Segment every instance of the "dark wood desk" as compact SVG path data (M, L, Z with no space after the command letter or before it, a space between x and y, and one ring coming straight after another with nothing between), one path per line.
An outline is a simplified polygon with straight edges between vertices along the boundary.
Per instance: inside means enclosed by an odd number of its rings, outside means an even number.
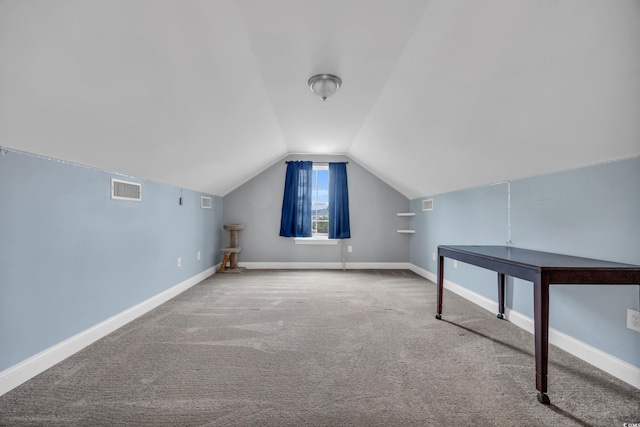
M640 284L640 266L529 250L506 246L438 246L439 258L437 292L437 318L441 320L444 276L444 258L446 257L498 272L498 318L504 318L505 275L519 278L533 283L534 303L534 329L536 380L537 397L540 402L546 404L550 403L547 392L548 341L549 317L549 284Z

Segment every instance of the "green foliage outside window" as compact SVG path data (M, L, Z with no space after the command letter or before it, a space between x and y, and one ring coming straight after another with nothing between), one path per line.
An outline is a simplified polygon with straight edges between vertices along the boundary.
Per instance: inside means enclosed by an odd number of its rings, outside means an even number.
M317 234L327 234L328 232L328 216L320 216L322 217L318 217L316 222L314 222L315 227L314 228L313 232Z

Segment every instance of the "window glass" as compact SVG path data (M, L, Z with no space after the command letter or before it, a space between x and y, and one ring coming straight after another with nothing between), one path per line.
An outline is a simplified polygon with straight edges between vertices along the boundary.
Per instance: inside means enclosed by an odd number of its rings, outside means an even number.
M313 165L312 185L312 233L314 237L328 237L328 227L329 213L328 209L329 171L327 165Z

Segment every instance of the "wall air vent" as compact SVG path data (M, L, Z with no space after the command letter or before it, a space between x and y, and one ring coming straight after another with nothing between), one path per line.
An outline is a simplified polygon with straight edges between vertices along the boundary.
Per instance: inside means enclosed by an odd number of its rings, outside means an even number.
M137 183L129 182L111 178L111 199L124 200L137 201L141 201L141 184Z
M422 211L429 211L433 210L433 199L422 200Z
M212 198L208 197L201 196L201 207L205 209L211 209L212 207Z

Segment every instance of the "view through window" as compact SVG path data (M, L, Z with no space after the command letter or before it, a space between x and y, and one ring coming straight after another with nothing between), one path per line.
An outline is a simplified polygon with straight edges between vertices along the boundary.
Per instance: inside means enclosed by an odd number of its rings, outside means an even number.
M328 237L329 207L328 199L329 189L329 170L328 165L314 164L312 178L312 235L315 237Z

